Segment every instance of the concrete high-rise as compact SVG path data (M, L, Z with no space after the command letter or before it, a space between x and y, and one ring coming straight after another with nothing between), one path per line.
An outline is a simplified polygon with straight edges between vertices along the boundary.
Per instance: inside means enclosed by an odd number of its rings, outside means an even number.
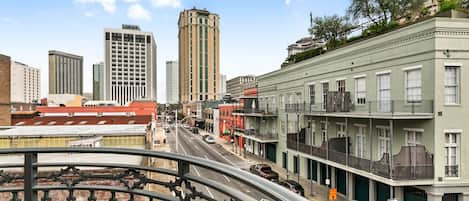
M220 98L218 99L221 99L226 95L227 91L227 76L223 74L221 74L220 77Z
M10 73L11 69L11 64L10 57L0 54L0 89L2 89L2 94L0 97L0 126L10 126L11 124L11 110L10 105L11 107L10 90L11 77Z
M178 62L176 61L167 61L166 64L166 99L167 99L166 103L169 103L174 104L179 102L179 86L178 88L179 82L179 71Z
M31 103L40 99L40 71L38 68L34 68L22 63L15 61L11 61L11 102L18 103Z
M215 100L220 98L220 92L219 37L219 16L206 10L195 9L185 10L180 13L178 23L179 31L178 35L179 41L179 100L184 103L194 101Z
M104 29L105 42L104 81L104 99L116 101L122 105L134 100L157 100L157 65L156 52L157 46L152 32L147 32L141 31L139 27L134 25L122 25L122 29Z
M83 92L83 57L76 55L55 50L51 50L49 53L49 94L76 94L81 95Z
M255 84L256 77L253 75L246 75L244 76L239 76L229 80L226 83L226 93L231 95L231 97L236 98L241 97L243 94L243 92L246 87L248 88L252 87L253 82Z
M93 64L93 100L104 100L104 64L103 62L99 62L101 63Z

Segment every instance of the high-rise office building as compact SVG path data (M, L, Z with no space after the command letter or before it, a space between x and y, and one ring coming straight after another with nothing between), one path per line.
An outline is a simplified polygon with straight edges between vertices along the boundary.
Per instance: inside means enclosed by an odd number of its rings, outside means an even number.
M83 92L83 57L76 55L55 50L51 50L49 53L49 94L76 94L81 95Z
M219 98L220 94L219 37L219 16L206 10L193 9L185 10L180 13L178 22L179 32L178 36L179 40L179 100L184 103L195 101L214 100Z
M252 83L255 83L256 77L253 75L247 75L243 76L239 76L229 80L226 83L226 93L231 95L231 97L236 98L241 97L243 94L244 90L246 87L248 88L252 87Z
M134 25L122 25L122 29L104 29L105 36L104 89L104 99L116 101L122 105L134 100L157 100L157 74L156 45L153 33L141 31L139 27Z
M174 104L179 102L179 86L178 88L179 82L179 71L178 62L176 61L167 61L166 64L166 95L167 103L169 103Z
M10 73L11 69L11 64L10 57L5 55L0 54L0 89L2 89L2 94L0 97L0 126L10 126L11 124L11 104L10 93L11 87L10 89L11 77Z
M104 64L103 62L99 62L101 63L93 64L93 96L92 94L93 100L104 100Z
M31 103L34 101L38 101L40 97L40 71L38 68L34 68L22 63L15 61L11 61L11 102L20 103Z
M220 77L220 95L219 99L221 99L226 95L227 91L227 76L223 74L221 74Z

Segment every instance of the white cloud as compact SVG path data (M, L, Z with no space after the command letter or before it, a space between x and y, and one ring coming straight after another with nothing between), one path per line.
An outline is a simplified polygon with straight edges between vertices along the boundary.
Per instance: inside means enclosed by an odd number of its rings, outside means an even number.
M97 3L101 4L104 10L109 13L114 13L116 10L116 1L114 0L75 0L75 2L83 4Z
M139 1L140 0L123 0L124 2L129 3L135 3Z
M95 16L95 13L91 11L88 11L83 14L87 17L91 17Z
M285 4L288 5L291 3L291 0L285 0Z
M177 8L181 6L181 1L179 0L151 0L152 4L156 7L170 7Z
M128 12L127 14L129 18L133 19L142 20L151 20L150 12L144 8L139 4L134 4L129 7Z

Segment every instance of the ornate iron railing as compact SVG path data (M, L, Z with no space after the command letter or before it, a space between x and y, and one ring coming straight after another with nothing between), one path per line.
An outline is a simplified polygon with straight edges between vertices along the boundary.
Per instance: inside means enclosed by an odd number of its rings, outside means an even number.
M158 200L185 201L197 199L206 200L224 200L221 198L214 198L197 188L201 186L212 189L224 195L230 200L252 201L257 199L238 188L230 186L216 180L196 174L190 168L195 167L208 171L225 176L237 181L251 191L255 191L266 196L265 200L285 201L296 200L300 201L305 199L283 187L241 169L213 161L196 157L165 152L156 152L147 150L104 148L23 148L19 149L0 149L0 157L11 156L20 156L24 159L24 163L7 164L0 161L0 195L8 195L8 200L15 201L23 200L28 201L48 201L60 199L55 197L58 191L67 193L66 198L61 199L71 201L77 200L78 193L87 200L91 201L100 200L116 201L121 200ZM49 154L63 154L68 157L86 154L141 157L145 162L139 165L103 162L104 161L76 162L61 162L60 158L52 163L39 160L43 155L47 156ZM154 167L153 163L147 161L162 160L174 162L177 166L173 168ZM159 186L170 193L148 189L149 185ZM165 176L166 180L153 178L150 174L157 174ZM98 184L103 181L112 181L114 185L106 185Z

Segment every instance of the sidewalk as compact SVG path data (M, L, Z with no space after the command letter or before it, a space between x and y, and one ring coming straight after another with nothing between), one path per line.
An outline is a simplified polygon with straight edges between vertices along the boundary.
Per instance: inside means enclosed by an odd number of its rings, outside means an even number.
M232 154L239 156L243 160L249 165L261 163L269 164L275 172L279 173L279 178L285 180L287 176L286 170L274 163L260 158L254 155L248 153L246 156L238 149L238 153L236 153L236 148L233 152L233 145L229 142L224 139L217 136L215 139L216 143L222 146L224 149ZM310 180L300 177L300 183L304 189L306 198L312 201L328 201L328 189L323 186L319 185L315 183L312 184L312 194L311 191L311 184ZM288 175L290 180L298 181L298 176L289 171ZM345 201L344 197L338 197L337 201ZM204 133L209 134L205 130Z

